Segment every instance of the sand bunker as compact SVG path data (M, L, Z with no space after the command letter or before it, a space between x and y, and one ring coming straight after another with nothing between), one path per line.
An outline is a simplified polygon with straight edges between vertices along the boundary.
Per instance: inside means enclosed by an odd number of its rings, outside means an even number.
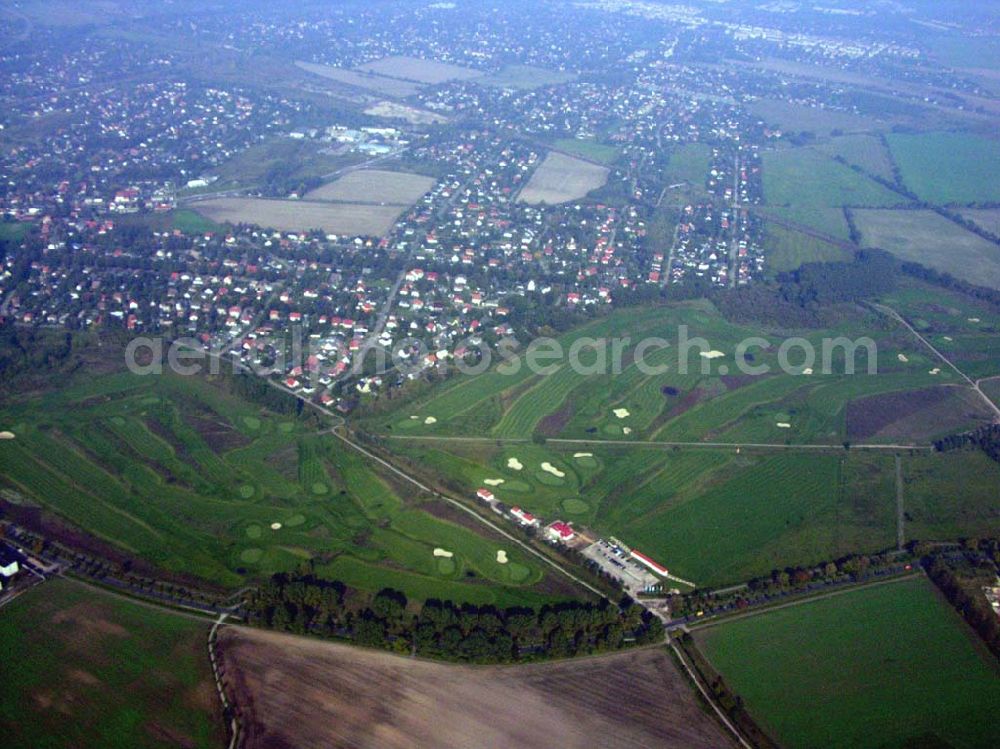
M523 469L523 464L516 458L508 458L507 466L508 468L519 471Z
M724 352L716 350L712 350L707 352L700 352L700 356L707 359L713 359L725 356Z
M276 531L282 528L282 524L279 522L275 522L270 525L271 529Z
M576 458L582 458L593 457L593 453L589 452L576 452L578 453L574 453L573 457Z
M811 367L807 367L802 370L802 374L807 375L811 375L813 374L813 370Z
M620 419L626 418L631 415L628 410L623 408L619 408L614 410L613 412L616 417Z
M497 563L502 564L507 564L508 560L506 551L501 549L496 552L496 559Z
M776 425L779 429L780 428L786 429L791 427L791 424L787 422L777 422Z
M453 552L438 547L433 550L433 554L435 557L450 558L454 556Z
M936 375L940 373L941 369L936 367L932 369L929 372L930 375Z
M980 322L980 318L976 317L969 317L971 318L967 318L970 323L976 323Z
M562 471L554 467L551 463L547 462L543 462L541 465L541 469L559 478L563 478L566 474Z
M432 416L429 416L424 419L424 423L425 425L429 425L433 424L437 422L436 418Z
M898 360L901 362L909 362L908 357L901 353L897 355Z
M0 440L11 440L15 438L14 433L9 431L2 431L0 434Z
M949 336L943 336L943 340L947 341L948 342L952 342L953 340L953 338Z
M489 486L498 486L504 483L504 479L496 478L492 478L488 479L484 479L483 483Z
M628 435L632 433L632 429L629 427L624 427L623 430L623 434Z

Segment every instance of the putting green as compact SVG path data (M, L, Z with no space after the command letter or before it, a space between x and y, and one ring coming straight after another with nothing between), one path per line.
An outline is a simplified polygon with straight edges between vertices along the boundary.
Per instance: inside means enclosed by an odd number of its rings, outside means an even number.
M574 458L574 459L581 467L594 469L599 466L597 459L592 456L583 456Z
M240 560L246 563L252 564L258 562L263 557L264 551L258 548L247 548L240 555Z
M293 422L283 422L278 425L279 430L284 433L289 433L293 431L295 426Z
M247 526L245 532L247 537L253 539L257 539L261 537L262 533L262 529L260 525L254 524Z
M116 415L110 418L111 423L117 426L122 426L126 423L124 417Z
M588 504L584 501L576 498L570 498L562 501L562 507L567 514L585 514L589 512L590 508Z
M565 486L566 480L544 471L539 471L534 477L542 484L549 486Z
M311 486L312 493L317 495L321 495L325 494L329 491L327 486L321 482L314 482Z
M258 418L249 416L244 416L243 419L244 423L249 429L254 430L258 430L262 424Z
M442 575L453 575L456 569L456 564L454 558L438 557L436 561L437 572Z
M284 525L287 527L296 527L301 525L305 523L306 517L302 514L295 514L284 521Z
M251 498L255 494L255 490L253 486L248 484L240 485L239 494L241 498L247 499Z

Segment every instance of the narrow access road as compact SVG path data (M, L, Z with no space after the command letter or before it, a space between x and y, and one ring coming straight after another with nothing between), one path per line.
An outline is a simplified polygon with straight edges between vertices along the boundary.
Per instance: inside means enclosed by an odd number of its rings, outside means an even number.
M994 415L994 422L1000 422L1000 407L989 398L981 389L978 381L974 381L961 370L946 356L917 331L912 326L906 319L890 306L876 303L874 307L903 325L907 330L938 358L959 375L980 397L987 405Z
M330 433L353 449L397 475L426 493L445 501L474 518L483 524L564 575L575 583L602 598L606 597L604 593L575 575L563 566L540 552L529 544L521 540L466 506L463 502L433 489L407 473L343 435L339 429L333 429Z

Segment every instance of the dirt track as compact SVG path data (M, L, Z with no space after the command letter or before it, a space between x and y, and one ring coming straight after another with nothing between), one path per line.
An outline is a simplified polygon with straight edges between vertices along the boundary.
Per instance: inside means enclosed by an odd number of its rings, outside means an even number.
M559 663L509 667L470 667L431 663L343 645L229 627L220 632L219 644L230 682L236 684L235 697L243 712L247 747L290 748L339 747L393 749L424 747L446 748L505 747L532 749L591 747L645 747L697 749L732 745L720 727L702 710L665 651L652 649Z

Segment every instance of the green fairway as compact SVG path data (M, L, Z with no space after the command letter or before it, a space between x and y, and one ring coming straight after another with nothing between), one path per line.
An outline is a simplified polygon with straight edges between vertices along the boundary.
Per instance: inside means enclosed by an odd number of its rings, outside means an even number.
M932 438L976 422L948 412L949 402L970 411L972 392L955 388L942 418L927 410L927 393L960 380L900 326L886 327L882 318L845 319L838 329L801 331L820 351L823 338L870 331L877 343L878 375L867 375L863 356L856 361L858 373L733 377L718 374L720 365L731 366L736 343L748 335L768 332L727 323L709 304L697 303L637 311L624 310L561 337L566 343L583 334L610 334L627 327L636 341L646 334L668 337L682 323L725 354L707 363L695 355L682 375L677 346L653 352L647 363L667 366L662 374L644 374L633 362L614 375L584 375L563 366L550 375L505 377L494 371L475 378L457 378L402 409L402 417L387 434L459 434L482 438L483 442L389 440L390 448L470 500L479 487L488 486L507 505L519 505L547 520L569 519L637 546L682 576L704 586L732 583L790 564L809 564L853 552L877 552L893 545L896 537L894 469L891 454L859 453L842 448L857 433L857 442L929 445ZM961 483L956 477L973 458L963 454L930 457L919 452L903 458L907 472L912 464L913 527L905 537L949 538L994 530L986 497L995 470L979 471L984 480ZM994 339L986 332L995 322L978 303L956 295L954 312L926 310L929 319L955 334L950 344L984 370L990 361L981 355ZM424 414L478 411L490 403L493 419L473 426L463 420L425 423ZM682 447L672 451L627 444L635 440L733 443L733 448ZM835 450L825 453L797 449L743 453L735 447L751 443L774 446L827 445ZM902 287L890 300L907 310L928 294ZM776 347L756 351L755 362L776 368ZM527 440L540 432L550 439L542 445ZM586 444L558 443L557 439L589 440ZM934 506L935 491L949 502ZM541 468L546 462L560 474Z
M1000 707L1000 681L995 663L988 662L973 643L975 636L924 579L920 578L863 589L698 630L695 640L732 689L742 697L751 713L782 746L795 747L949 747L972 749L994 745L995 718Z
M533 586L543 579L537 564L510 552L526 574L518 575L495 561L496 550L488 539L471 530L439 520L412 506L416 497L399 495L360 455L302 422L293 422L252 405L197 377L140 377L124 374L95 379L3 410L2 420L16 429L16 439L0 442L0 471L6 484L89 532L163 568L231 586L298 566L303 560L353 557L371 568L393 573L405 571L433 576L407 593L416 598L448 580L475 576L478 586ZM434 563L433 548L438 545L457 551L451 572L442 577ZM374 574L361 586L376 591L387 576Z
M995 178L1000 166L1000 142L964 133L922 133L918 134L892 134L887 137L893 157L899 166L904 184L922 199L936 204L1000 201L1000 182Z
M0 688L0 731L5 749L131 749L169 747L219 747L225 744L224 722L206 650L209 625L125 600L68 580L54 579L37 586L5 607L0 618L0 650L5 653Z

